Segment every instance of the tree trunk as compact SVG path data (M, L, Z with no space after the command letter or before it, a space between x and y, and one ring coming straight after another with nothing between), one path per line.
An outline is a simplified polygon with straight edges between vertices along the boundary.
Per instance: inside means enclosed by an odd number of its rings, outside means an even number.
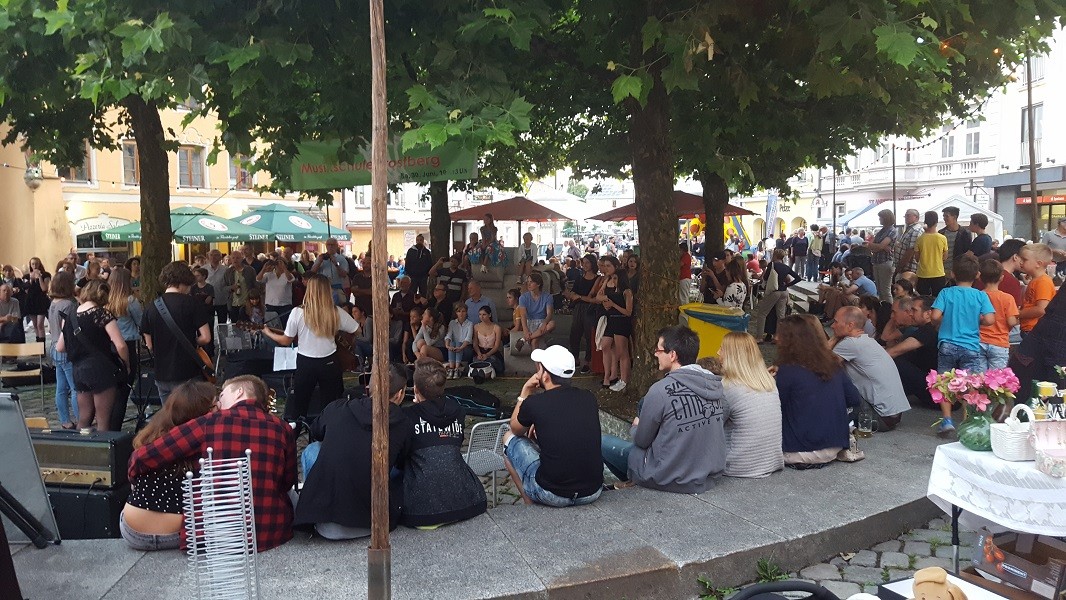
M638 309L631 349L633 364L631 379L632 388L641 394L658 378L653 352L656 347L658 330L676 324L679 304L678 287L680 267L677 218L671 196L674 182L672 149L670 144L669 99L661 80L661 68L654 61L649 69L654 85L643 108L634 101L630 106L630 142L633 159L632 168L641 253L641 278L635 305Z
M153 103L149 104L139 97L131 96L123 103L130 116L132 128L137 148L137 158L139 162L139 191L140 195L142 248L141 257L141 301L150 302L160 293L158 277L163 267L170 262L172 256L171 247L173 236L170 219L169 161L165 147L165 135L157 106Z
M700 171L698 175L702 186L702 194L706 220L706 228L704 248L704 264L709 264L706 258L715 252L724 250L724 234L723 230L724 214L724 207L728 203L729 195L728 185L724 179L716 173L708 171Z
M436 181L429 184L429 192L431 200L430 236L431 253L434 260L443 257L449 257L452 253L451 230L451 221L448 203L448 181Z

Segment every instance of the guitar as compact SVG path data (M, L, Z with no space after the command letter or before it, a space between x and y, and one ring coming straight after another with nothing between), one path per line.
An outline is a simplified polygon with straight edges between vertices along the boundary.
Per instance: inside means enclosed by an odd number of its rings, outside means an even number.
M217 379L215 365L206 351L203 347L197 346L196 349L196 353L203 364L201 370L203 376L208 383L213 384L217 384Z
M341 331L337 331L334 338L337 348L335 355L342 370L346 372L358 373L362 372L360 359L355 352L354 334ZM241 321L232 323L234 327L247 331L258 331L267 329L278 335L285 335L282 330L251 322Z

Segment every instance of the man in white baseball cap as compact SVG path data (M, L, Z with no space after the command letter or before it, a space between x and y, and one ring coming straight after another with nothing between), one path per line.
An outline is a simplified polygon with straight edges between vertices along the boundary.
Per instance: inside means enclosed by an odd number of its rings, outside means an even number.
M563 346L554 345L547 348L534 350L530 357L537 365L537 371L524 385L510 420L510 431L504 438L507 468L527 504L537 503L557 507L564 507L591 503L599 497L603 483L603 466L600 450L600 430L597 400L590 391L571 387L571 380L576 368L574 355Z

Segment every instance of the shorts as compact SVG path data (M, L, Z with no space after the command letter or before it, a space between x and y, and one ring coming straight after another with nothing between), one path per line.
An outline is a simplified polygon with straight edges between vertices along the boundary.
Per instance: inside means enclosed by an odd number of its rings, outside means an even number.
M602 488L598 488L595 492L587 496L572 498L560 496L541 487L536 480L536 474L541 463L539 448L527 438L515 436L505 446L505 455L521 480L523 491L528 498L536 503L554 507L565 507L589 504L597 500L602 492Z
M76 392L100 393L117 386L116 366L105 359L89 357L74 363L73 368L73 375Z
M632 318L621 315L607 315L606 326L604 333L605 336L613 336L632 337Z

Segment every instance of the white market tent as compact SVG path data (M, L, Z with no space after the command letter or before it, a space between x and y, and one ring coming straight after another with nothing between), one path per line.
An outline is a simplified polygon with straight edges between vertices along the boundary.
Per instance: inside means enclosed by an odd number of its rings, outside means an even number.
M960 211L959 222L964 226L969 224L971 214L980 213L987 215L989 222L986 232L994 239L1003 241L1003 216L982 208L960 196L954 196L943 200L937 201L929 199L916 199L900 200L896 202L896 221L897 225L903 226L903 215L907 210L914 209L923 214L927 211L934 211L940 214L945 207L952 206L958 207ZM878 204L854 218L846 225L850 228L873 230L881 228L877 213L886 208L891 210L893 206L891 200Z

